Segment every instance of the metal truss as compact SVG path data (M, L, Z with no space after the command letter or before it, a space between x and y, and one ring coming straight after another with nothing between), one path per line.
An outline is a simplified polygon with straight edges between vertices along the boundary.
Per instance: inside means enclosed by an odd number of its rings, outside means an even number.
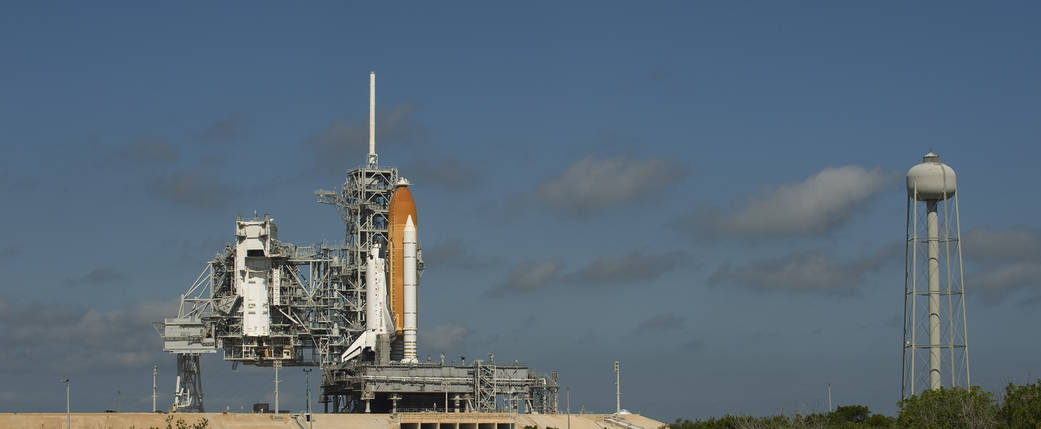
M532 386L528 406L531 411L540 414L549 414L556 413L558 409L559 385L557 372L553 372L550 377L536 377Z
M372 246L377 243L386 249L388 241L388 214L390 202L398 176L397 168L381 168L374 164L349 171L339 192L320 190L315 192L319 203L333 205L345 223L345 259L342 264L340 286L334 293L348 304L340 316L345 318L346 335L352 340L362 333L366 322L365 301L365 258ZM323 383L322 401L326 403L332 399L336 413L348 407L347 393L329 389L330 385ZM328 368L323 365L323 372Z
M190 411L205 412L203 401L201 369L199 360L201 355L192 353L182 353L177 355L177 380L172 411Z
M491 412L496 410L496 371L494 362L485 363L480 361L476 361L475 382L474 381L476 406L478 412Z
M555 372L551 378L539 377L522 366L497 366L492 362L476 362L470 368L428 364L413 366L362 366L341 362L341 354L365 329L365 257L373 245L387 246L388 209L399 171L372 165L350 171L339 192L316 190L317 201L334 206L345 223L345 245L336 247L325 245L300 246L278 240L272 235L269 253L265 255L270 261L270 335L246 336L243 330L243 296L235 290L236 247L229 244L209 262L181 298L177 316L153 324L163 340L164 350L178 355L178 374L188 387L178 389L178 398L185 398L176 409L203 411L198 355L222 350L224 360L255 366L319 366L323 371L321 400L330 412L364 412L371 405L385 411L426 407L437 399L441 408L463 401L471 411L496 411L496 397L501 394L508 409L516 411L522 401L531 412L556 413L559 388Z
M967 388L971 386L967 334L967 326L958 198L956 193L950 200L925 202L925 212L920 210L916 194L907 199L907 225L906 229L904 315L901 399L906 399L930 388L931 356L936 358L944 375L939 381L940 387L956 387ZM930 344L929 317L937 319L940 326L940 341ZM930 275L937 276L938 289L930 291L927 281ZM935 302L938 312L930 315L930 300ZM930 215L935 225L931 235L928 226ZM936 252L935 259L928 256L930 252ZM930 263L935 271L930 274Z

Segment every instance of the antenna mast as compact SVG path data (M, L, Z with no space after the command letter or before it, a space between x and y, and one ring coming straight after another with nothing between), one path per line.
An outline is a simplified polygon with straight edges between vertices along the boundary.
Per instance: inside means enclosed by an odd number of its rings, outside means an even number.
M374 71L370 71L370 92L369 115L369 141L368 164L369 167L376 167L378 163L375 148L375 75Z

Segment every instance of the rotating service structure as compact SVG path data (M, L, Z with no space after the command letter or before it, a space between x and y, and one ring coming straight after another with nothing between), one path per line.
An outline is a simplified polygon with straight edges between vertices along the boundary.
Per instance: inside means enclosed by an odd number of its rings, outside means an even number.
M163 350L177 355L178 369L173 410L204 412L200 356L221 350L223 359L234 363L267 367L319 366L323 373L321 401L328 412L390 412L423 410L498 411L556 413L559 388L556 374L541 376L522 364L496 365L493 359L446 364L443 357L438 363L418 360L418 286L424 268L417 209L408 180L399 177L397 168L380 167L375 149L375 73L370 73L370 117L369 150L363 166L349 171L339 191L315 191L319 203L335 206L346 228L342 247L323 244L302 246L280 241L278 228L270 215L235 220L235 242L227 245L205 267L181 298L177 316L153 324L163 340Z
M901 398L905 399L928 389L970 387L970 376L960 222L956 176L953 168L941 162L938 155L929 151L920 162L907 172L907 212L906 225L904 313Z

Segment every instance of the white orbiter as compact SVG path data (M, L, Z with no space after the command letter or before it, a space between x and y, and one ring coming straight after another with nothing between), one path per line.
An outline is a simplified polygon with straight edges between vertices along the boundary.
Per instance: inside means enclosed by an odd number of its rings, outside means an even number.
M394 325L387 304L387 294L385 270L385 260L379 256L380 248L379 244L374 244L370 250L366 263L366 329L359 337L342 355L341 360L345 362L358 357L366 349L375 351L378 335L394 333Z

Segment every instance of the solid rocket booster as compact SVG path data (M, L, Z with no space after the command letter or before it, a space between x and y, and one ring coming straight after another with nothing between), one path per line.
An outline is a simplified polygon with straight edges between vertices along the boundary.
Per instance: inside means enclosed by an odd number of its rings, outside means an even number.
M365 349L374 350L379 335L389 333L394 329L387 305L387 299L385 275L385 260L380 257L380 244L374 244L370 250L366 263L366 329L352 345L341 355L341 360L345 362L359 356Z
M406 220L403 232L403 283L404 317L404 356L401 363L418 363L416 345L417 327L417 231L411 215Z

